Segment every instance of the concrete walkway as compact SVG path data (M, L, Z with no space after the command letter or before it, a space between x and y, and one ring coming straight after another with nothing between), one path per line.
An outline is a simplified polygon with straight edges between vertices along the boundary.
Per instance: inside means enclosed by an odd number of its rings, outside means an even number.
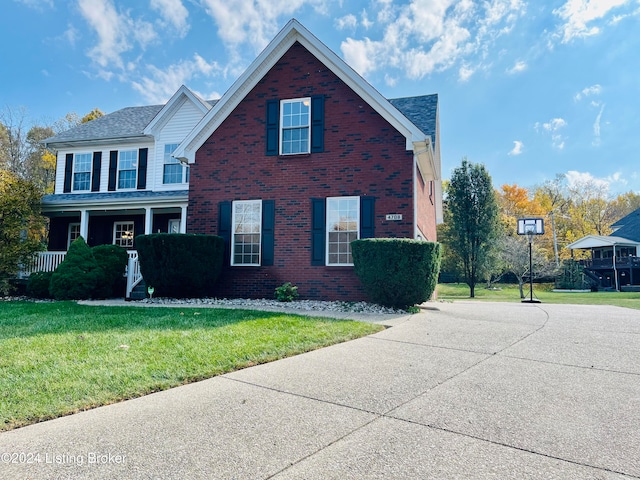
M395 326L372 336L129 401L0 434L0 478L7 479L375 479L609 479L640 478L640 311L614 307L459 302L430 304L437 309L392 320Z

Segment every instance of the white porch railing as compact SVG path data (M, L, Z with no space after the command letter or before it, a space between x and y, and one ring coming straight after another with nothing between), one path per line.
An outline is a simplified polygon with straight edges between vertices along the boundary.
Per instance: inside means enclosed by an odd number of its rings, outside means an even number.
M64 259L66 255L67 251L48 251L46 252L39 252L30 265L25 266L21 269L20 276L22 278L28 277L31 273L38 272L53 272Z
M62 262L66 255L67 251L48 251L46 252L39 252L31 264L22 268L19 274L19 278L27 278L31 273L38 272L53 272ZM138 259L138 254L136 250L128 250L128 261L125 275L127 279L126 286L126 291L125 298L129 298L135 286L139 284L142 279L142 275L140 271L140 265Z
M138 258L138 253L134 250L128 250L128 261L126 273L127 280L125 298L129 299L133 290L142 280L142 275L140 271L140 266Z

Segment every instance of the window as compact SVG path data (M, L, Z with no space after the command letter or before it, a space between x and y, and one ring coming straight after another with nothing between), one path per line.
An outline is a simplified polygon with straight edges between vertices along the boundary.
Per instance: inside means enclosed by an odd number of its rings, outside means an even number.
M260 266L261 244L262 204L262 200L253 200L249 201L234 201L232 205L232 220L231 265L238 266Z
M80 223L70 223L68 227L68 243L67 247L69 248L71 244L74 241L80 236Z
M85 191L90 190L92 157L90 153L74 154L73 171L73 191Z
M136 188L137 158L137 150L130 150L128 151L123 151L119 152L118 173L118 189L129 189Z
M326 210L326 243L327 247L326 254L326 265L353 265L353 261L350 243L359 238L360 222L360 197L332 197L327 199Z
M163 184L171 184L184 183L188 182L189 176L189 168L181 164L178 159L171 156L179 144L165 144L164 149L164 161L163 180Z
M310 153L310 134L311 112L311 98L301 98L303 99L287 100L281 101L281 116L280 120L281 132L280 136L281 140L280 153L284 155Z
M114 227L113 244L126 248L133 248L134 234L134 222L115 222Z

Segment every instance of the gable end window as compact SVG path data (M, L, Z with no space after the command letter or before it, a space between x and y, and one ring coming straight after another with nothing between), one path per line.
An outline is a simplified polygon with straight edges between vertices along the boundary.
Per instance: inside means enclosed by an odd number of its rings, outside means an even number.
M177 142L176 144L164 144L163 169L163 184L172 184L187 183L189 178L189 168L181 164L178 159L172 157L172 154L178 146Z
M310 148L311 98L306 98L287 100L282 100L280 106L280 151L281 155L302 154L310 153Z
M120 151L118 161L118 189L135 189L137 184L136 181L138 162L137 150L129 150L127 151Z
M92 154L88 153L83 153L81 154L75 154L73 162L73 191L86 191L90 190L91 184Z
M324 151L324 95L303 98L279 100L275 99L266 101L266 155L269 156L319 153Z

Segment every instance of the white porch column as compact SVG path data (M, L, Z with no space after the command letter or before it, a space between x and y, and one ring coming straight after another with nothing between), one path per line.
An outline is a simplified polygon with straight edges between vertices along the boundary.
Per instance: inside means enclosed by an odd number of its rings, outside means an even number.
M86 209L82 209L81 211L80 209L80 234L87 243L88 243L89 239L88 238L88 212Z
M186 233L186 229L187 211L187 207L182 205L181 209L180 230L179 234L180 233Z
M152 232L152 209L148 207L145 207L145 235L151 234Z

